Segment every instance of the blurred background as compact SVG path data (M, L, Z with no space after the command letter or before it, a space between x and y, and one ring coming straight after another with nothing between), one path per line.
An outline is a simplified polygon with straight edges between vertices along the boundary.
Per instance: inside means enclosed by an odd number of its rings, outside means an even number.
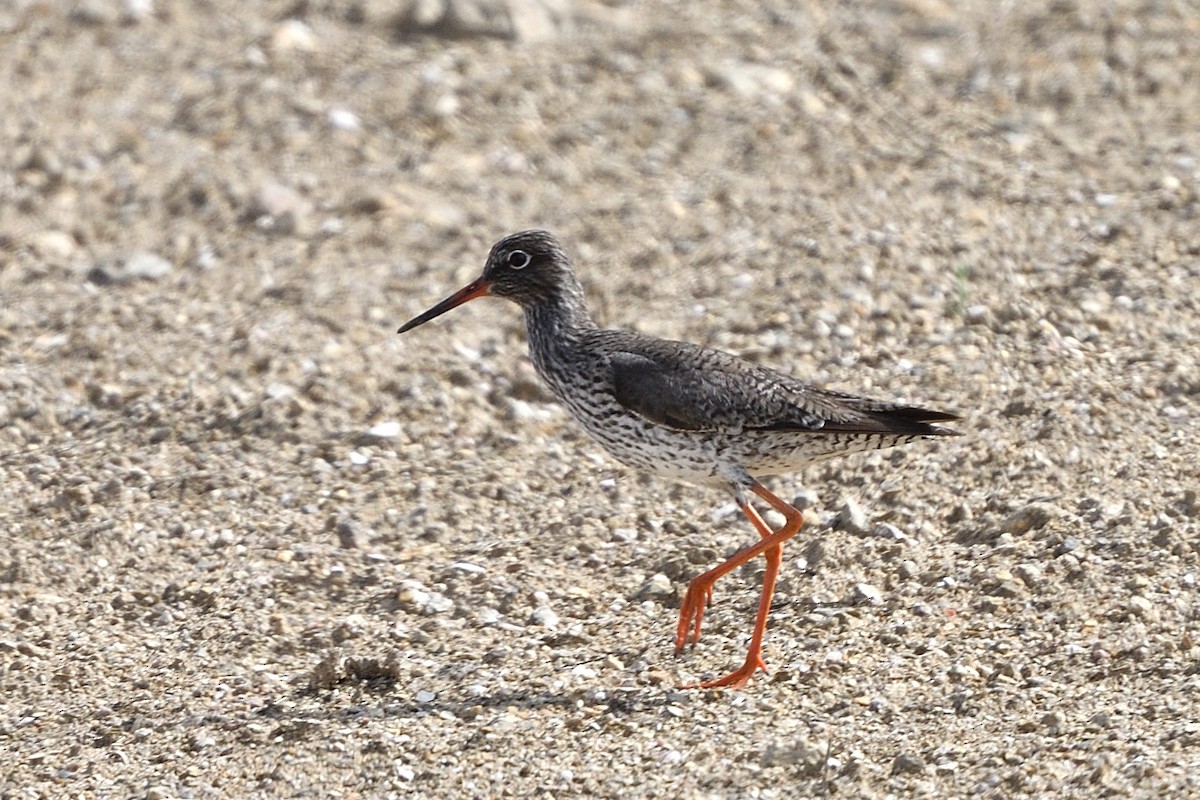
M1196 597L1200 306L1200 14L1192 2L588 2L584 0L301 1L14 0L0 3L0 740L10 755L0 794L25 797L290 795L774 797L935 793L1186 796L1195 791ZM724 671L739 658L757 594L756 564L721 583L701 648L676 661L669 640L684 583L754 536L722 494L634 475L606 459L536 382L515 307L483 300L400 338L394 328L477 275L494 240L529 226L553 230L572 253L599 322L724 348L830 388L960 411L967 438L832 462L771 484L806 508L810 525L787 552L762 675L746 693L676 693L675 683Z

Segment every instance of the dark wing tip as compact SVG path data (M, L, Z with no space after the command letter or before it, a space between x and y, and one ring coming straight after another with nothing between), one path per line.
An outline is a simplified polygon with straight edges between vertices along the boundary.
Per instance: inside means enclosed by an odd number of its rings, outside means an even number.
M935 423L956 421L961 418L956 414L911 406L900 406L859 398L850 398L854 403L845 403L841 413L821 414L806 414L803 424L792 418L761 428L771 430L788 430L831 433L872 434L887 433L917 436L962 436L961 432Z
M894 432L930 436L962 436L962 432L935 423L956 421L961 418L957 414L912 406L898 406L890 408L874 409L866 412L868 416L885 428Z
M883 408L869 409L880 413L885 416L919 422L949 422L961 420L961 416L955 413L939 411L913 406L889 406Z

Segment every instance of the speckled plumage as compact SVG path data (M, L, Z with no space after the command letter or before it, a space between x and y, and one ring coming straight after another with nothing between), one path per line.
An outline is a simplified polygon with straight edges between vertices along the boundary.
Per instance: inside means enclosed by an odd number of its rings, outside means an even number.
M760 485L754 476L793 471L809 463L844 454L899 445L916 439L957 434L935 423L957 419L956 415L819 389L785 374L716 350L627 331L598 328L588 312L581 287L559 242L545 231L526 231L506 237L493 246L481 277L401 328L402 333L476 297L490 294L512 299L524 312L532 362L551 391L610 454L631 467L696 483L728 486L762 537L759 543L691 582L682 608L675 649L698 638L704 607L716 579L760 552L769 562L755 632L745 665L735 673L702 686L741 686L761 664L761 642L783 543L800 528L800 513ZM748 501L752 492L784 514L788 524L772 532Z
M625 331L580 326L565 334L546 335L536 314L527 314L531 352L536 368L553 393L612 455L629 466L700 483L726 483L739 466L752 476L793 471L815 461L858 451L888 447L951 432L929 422L950 419L950 415L823 391L778 372L717 351L682 342L660 340Z
M532 254L532 263L519 274L540 268L554 277L544 282L547 291L522 299L532 360L541 378L586 430L618 460L632 467L693 482L727 484L741 469L753 476L793 471L810 463L843 454L898 445L920 438L954 433L931 423L956 419L953 415L821 390L785 374L709 348L596 326L585 308L581 287L556 241L545 232L531 231L508 236L493 248L488 265L502 265L505 254L518 250Z

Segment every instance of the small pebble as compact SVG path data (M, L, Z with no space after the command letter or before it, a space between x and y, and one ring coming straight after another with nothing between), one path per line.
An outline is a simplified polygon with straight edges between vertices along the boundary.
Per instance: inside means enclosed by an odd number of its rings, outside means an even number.
M358 116L351 111L339 107L335 107L329 110L327 117L330 124L335 128L346 131L357 131L362 127Z
M912 540L897 527L889 523L877 523L872 530L872 534L877 537L891 541L902 542L908 542Z
M870 531L866 514L859 504L853 498L845 498L834 522L834 527L856 535L865 535Z
M1081 543L1076 537L1066 537L1055 549L1054 554L1057 556L1063 556L1072 553L1081 547Z
M639 537L636 528L621 527L611 530L610 537L612 541L626 543L633 542Z
M951 666L948 672L951 677L960 681L966 680L975 681L979 680L981 676L978 670L972 666L966 664L956 663Z
M861 603L866 603L872 605L877 605L882 602L883 596L880 589L871 584L865 583L857 583L854 588L855 601Z
M507 405L509 418L517 422L525 423L546 421L553 417L554 411L545 405L532 403L516 398L509 398Z
M806 509L815 507L819 502L819 496L814 490L806 488L802 488L794 494L791 503L796 509L802 511Z
M891 771L891 775L914 774L923 772L925 768L925 761L918 756L913 754L902 753L893 760Z
M212 736L197 736L190 741L190 749L193 751L198 751L203 750L215 745L216 741Z
M35 251L46 258L65 259L75 254L78 248L74 238L69 233L59 230L50 229L36 233L29 238L29 243Z
M260 187L256 201L255 212L260 215L259 226L281 234L290 234L296 232L299 227L311 214L314 205L298 191L280 182L268 180Z
M638 592L637 599L658 598L670 597L674 595L674 588L672 583L668 576L662 573L656 573L647 580Z
M341 520L336 523L335 529L339 542L340 547L344 549L353 549L358 547L360 537L358 527L352 520Z
M137 24L145 21L151 18L154 13L154 4L153 0L123 0L122 5L122 17L125 22L132 24Z
M318 50L318 40L312 29L303 21L295 19L286 20L278 26L272 36L271 43L272 49L279 51L289 51L312 52Z
M549 630L553 630L557 629L560 623L560 618L554 611L547 606L540 606L532 611L529 618L530 623L543 627Z
M430 591L419 582L411 579L401 580L397 593L397 602L404 611L426 615L446 614L455 608L455 602L439 592Z
M381 439L390 439L398 437L401 432L401 424L397 421L384 421L371 426L367 431L368 436Z
M157 280L168 276L173 270L173 264L166 259L153 253L141 252L135 253L112 265L96 265L88 274L89 280L99 285L122 284L137 280Z
M826 742L800 738L795 740L786 739L781 741L768 743L764 750L760 764L765 767L783 766L793 768L800 777L811 779L820 776L825 769L828 746Z
M1016 566L1014 573L1029 589L1034 589L1039 588L1043 577L1041 568L1038 565L1030 563L1023 563Z
M1140 617L1147 617L1152 613L1153 605L1149 599L1139 595L1133 595L1128 602L1128 610L1132 615Z
M965 309L963 318L966 323L973 325L978 325L986 323L990 316L990 310L986 305L970 305Z
M1057 509L1047 503L1033 503L1012 514L1001 524L1001 530L1014 535L1021 535L1033 530L1042 528L1057 515Z
M729 59L709 67L713 76L718 83L746 100L775 100L791 91L795 83L795 76L787 70L773 66Z

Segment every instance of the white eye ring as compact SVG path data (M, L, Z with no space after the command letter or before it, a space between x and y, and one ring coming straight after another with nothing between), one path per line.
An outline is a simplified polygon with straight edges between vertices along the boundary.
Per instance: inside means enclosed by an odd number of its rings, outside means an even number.
M508 267L515 270L519 270L528 266L531 261L529 254L522 250L513 250L507 255L506 262Z

